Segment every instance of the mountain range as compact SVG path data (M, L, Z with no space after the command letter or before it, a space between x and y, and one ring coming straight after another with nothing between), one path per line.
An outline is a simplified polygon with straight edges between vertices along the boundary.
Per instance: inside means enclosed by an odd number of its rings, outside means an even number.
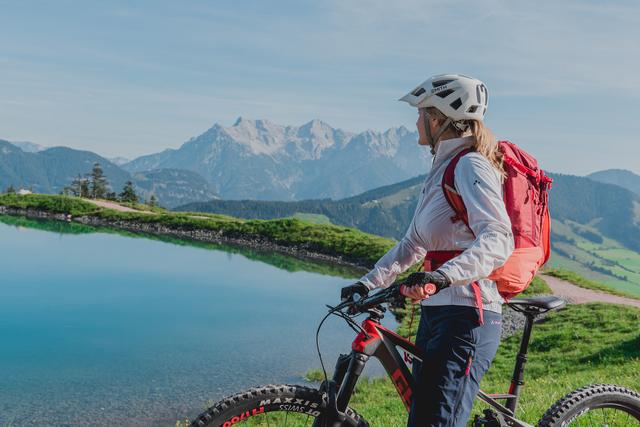
M425 148L416 144L417 134L403 127L391 128L384 132L365 131L360 133L353 133L334 128L319 120L313 120L301 126L283 126L264 120L238 119L232 126L226 127L216 124L202 134L187 141L179 149L169 149L128 161L120 156L108 159L91 152L63 147L48 148L34 143L0 141L3 157L0 161L0 189L10 186L31 188L36 192L57 193L70 184L73 179L88 172L95 161L101 164L114 191L118 192L127 180L132 180L145 200L153 193L163 206L171 207L190 202L221 197L226 199L297 200L312 198L343 198L418 175L428 170L430 156Z
M392 128L384 132L367 131L355 134L334 128L320 120L313 120L301 126L282 126L266 120L251 120L239 118L232 127L224 127L217 124L202 134L186 142L178 149L169 149L158 153L140 157L124 164L123 168L130 172L161 168L185 169L198 173L214 186L215 190L223 199L296 200L311 198L342 198L384 185L400 181L428 171L430 155L426 149L416 144L417 134L403 127Z

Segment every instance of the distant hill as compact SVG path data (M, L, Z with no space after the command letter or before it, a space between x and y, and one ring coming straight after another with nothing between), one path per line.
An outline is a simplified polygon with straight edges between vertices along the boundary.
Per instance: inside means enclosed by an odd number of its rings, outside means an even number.
M55 147L36 152L26 152L9 142L0 140L0 151L2 155L0 159L0 189L4 190L8 186L32 188L34 192L56 194L71 183L73 179L90 171L94 163L100 163L114 191L119 191L130 176L127 172L100 156L92 152L72 149L64 147Z
M199 200L217 199L217 195L212 185L199 175L194 172L176 169L158 169L156 170L138 172L133 174L133 179L138 190L145 194L147 199L152 193L165 206L169 208Z
M621 169L610 169L606 170L595 172L587 176L588 178L605 183L614 184L627 189L639 195L640 195L640 176L630 171Z
M198 202L179 206L174 210L200 212L219 213L247 219L271 219L292 216L297 213L323 215L335 224L358 228L363 231L387 237L399 238L403 235L415 209L417 201L417 195L424 179L424 175L369 191L357 196L335 201L329 199L294 201L290 202L245 200L236 201L230 200L214 200L206 202Z
M107 159L118 166L121 166L129 162L130 160L126 158L122 157L113 157L111 158Z
M597 182L587 178L568 175L550 174L554 180L553 187L551 191L551 202L552 216L559 220L568 220L583 224L589 224L606 236L617 240L632 250L640 252L640 196L624 188L614 185Z
M166 170L144 171L132 175L107 159L92 152L64 147L55 147L33 152L23 150L13 143L0 139L0 192L10 186L26 188L38 193L51 194L58 194L79 175L83 176L90 171L95 163L100 163L112 191L120 192L127 181L132 180L140 196L145 200L153 193L162 205L170 208L182 204L204 199L211 199L217 197L216 193L204 179L192 171Z
M13 141L10 143L21 149L21 150L25 152L29 152L33 153L45 150L47 147L35 143L24 141Z
M417 134L403 127L392 128L384 132L365 131L357 134L334 128L320 120L313 120L301 126L282 126L266 120L248 120L240 117L233 126L225 127L217 124L202 134L186 142L178 149L171 149L137 158L122 166L130 172L162 168L177 168L197 172L211 183L222 198L232 200L303 200L309 198L326 198L337 199L354 195L370 189L397 182L426 172L430 164L430 156L427 149L416 144Z

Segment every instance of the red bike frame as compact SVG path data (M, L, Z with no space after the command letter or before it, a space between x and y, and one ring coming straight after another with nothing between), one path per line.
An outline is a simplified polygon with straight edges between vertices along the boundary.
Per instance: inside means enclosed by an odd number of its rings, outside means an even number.
M345 412L359 377L366 363L371 356L378 359L391 379L406 409L410 410L413 396L413 392L416 388L416 382L411 373L409 368L415 359L422 361L424 357L423 351L408 340L382 326L376 316L371 316L362 323L363 329L356 337L352 344L352 352L348 355L340 355L336 364L333 378L338 388L336 402L338 411ZM513 417L518 397L518 387L512 386L510 392L506 394L487 394L480 391L477 398L494 408L510 426L519 427L533 427ZM522 341L521 349L526 353L533 318L528 318ZM523 364L518 368L521 355L519 353L514 374L514 383L522 383L521 372L524 368ZM507 400L507 406L497 403L496 399Z

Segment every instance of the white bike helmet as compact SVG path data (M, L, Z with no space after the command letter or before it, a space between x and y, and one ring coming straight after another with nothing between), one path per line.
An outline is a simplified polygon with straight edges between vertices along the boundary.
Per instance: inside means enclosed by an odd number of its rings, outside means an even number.
M441 74L429 78L399 100L404 101L417 108L435 107L454 122L473 119L482 121L488 105L488 90L482 81L459 74Z
M435 144L447 128L452 125L461 131L467 130L469 125L467 121L472 120L483 121L488 105L488 90L482 81L459 74L441 74L429 78L399 100L404 101L417 108L435 107L447 117L446 121L434 135L431 134L427 116L425 114L425 127L429 144L434 152Z

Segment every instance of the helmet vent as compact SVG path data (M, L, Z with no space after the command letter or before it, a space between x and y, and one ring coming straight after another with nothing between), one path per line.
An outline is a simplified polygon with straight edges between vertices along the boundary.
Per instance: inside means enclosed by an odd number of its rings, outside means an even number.
M436 95L442 98L446 98L449 95L455 91L452 89L448 89L441 92L438 92Z
M432 83L433 88L436 88L447 84L454 81L453 79L447 79L443 80L435 81Z
M475 113L479 107L478 105L472 105L472 106L468 108L467 112L470 113Z
M462 104L462 102L461 98L458 98L450 104L451 108L453 108L453 110L457 110Z
M417 89L412 93L412 95L417 97L425 93L427 91L423 88L421 87Z

